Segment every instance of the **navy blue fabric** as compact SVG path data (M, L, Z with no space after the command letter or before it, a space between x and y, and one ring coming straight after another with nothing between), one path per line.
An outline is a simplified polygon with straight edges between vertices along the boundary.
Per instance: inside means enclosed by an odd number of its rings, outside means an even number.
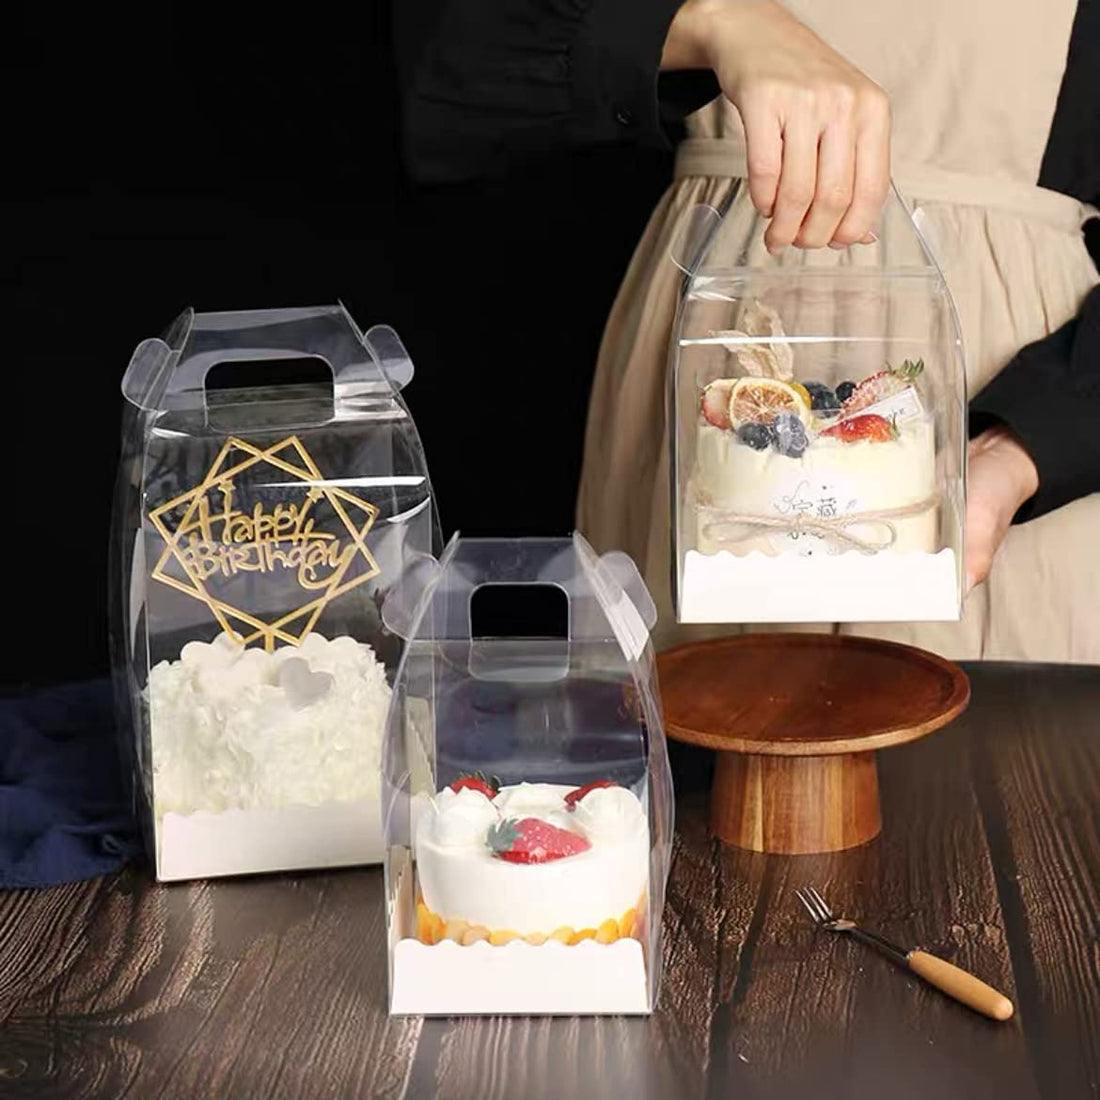
M81 880L116 870L139 851L140 839L121 772L110 681L96 681L51 689L24 697L0 699L0 888L49 886Z

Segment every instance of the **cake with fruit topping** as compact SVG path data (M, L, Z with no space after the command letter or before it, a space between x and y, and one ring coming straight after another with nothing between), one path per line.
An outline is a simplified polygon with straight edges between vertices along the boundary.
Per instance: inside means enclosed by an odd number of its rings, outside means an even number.
M577 788L558 784L524 783L502 787L493 779L479 775L462 777L430 799L416 821L414 846L420 895L417 908L417 938L430 945L448 939L467 946L481 941L500 946L518 938L537 945L552 939L568 945L591 939L603 944L636 935L648 879L650 848L647 816L640 799L629 789L606 779Z
M937 542L935 444L932 420L923 407L916 386L924 363L907 361L896 369L888 367L858 382L845 381L834 388L815 380L802 383L766 377L718 378L705 387L701 395L692 488L698 519L697 549L707 555L726 549L740 556L757 550L769 555L835 553L847 551L935 552Z

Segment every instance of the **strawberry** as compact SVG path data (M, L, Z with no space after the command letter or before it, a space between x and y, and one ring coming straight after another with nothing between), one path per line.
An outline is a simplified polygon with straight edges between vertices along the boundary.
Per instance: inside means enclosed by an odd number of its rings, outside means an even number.
M897 439L897 428L892 422L876 414L865 414L848 418L821 433L822 435L837 438L846 443L852 443L865 441L874 442L885 442Z
M609 779L604 779L595 781L573 790L564 796L564 800L570 811L574 810L577 803L593 790L597 789L618 786L616 782Z
M702 416L713 426L723 429L731 429L730 408L730 396L736 380L732 379L719 379L710 383L704 388L701 405Z
M856 385L854 390L843 403L843 415L850 415L898 393L914 383L915 379L923 372L924 367L923 360L911 361L906 359L899 368L892 368L887 365L886 369L864 379Z
M495 797L499 790L500 782L496 776L486 776L479 771L471 774L463 775L450 784L450 789L457 792L463 789L470 789L479 791L487 798L491 800Z
M510 862L526 864L543 863L582 853L591 847L589 841L583 837L537 818L528 817L524 818L510 818L490 827L487 836L487 843L493 855Z

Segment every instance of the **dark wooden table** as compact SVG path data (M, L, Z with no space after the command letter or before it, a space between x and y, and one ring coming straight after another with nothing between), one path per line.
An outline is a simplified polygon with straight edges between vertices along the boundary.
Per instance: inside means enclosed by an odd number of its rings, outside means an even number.
M381 874L373 870L158 887L139 869L72 887L0 895L0 1096L138 1098L419 1097L464 1098L792 1098L1071 1098L1100 1096L1100 668L974 666L972 707L951 728L880 756L885 832L868 846L831 856L767 857L723 849L706 839L701 796L683 796L665 923L665 976L659 1011L650 1019L389 1020L386 1011ZM1009 993L1019 1008L1012 1022L994 1025L845 939L813 932L791 891L813 882L833 901L897 940L947 956Z

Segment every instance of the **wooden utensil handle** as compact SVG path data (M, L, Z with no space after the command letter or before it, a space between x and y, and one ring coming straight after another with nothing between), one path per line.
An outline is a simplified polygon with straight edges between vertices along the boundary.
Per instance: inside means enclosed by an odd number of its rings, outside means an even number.
M928 982L962 1003L987 1016L997 1020L1007 1020L1013 1015L1014 1007L1011 1001L1001 993L967 972L946 961L922 951L915 950L909 953L907 961L910 968Z

